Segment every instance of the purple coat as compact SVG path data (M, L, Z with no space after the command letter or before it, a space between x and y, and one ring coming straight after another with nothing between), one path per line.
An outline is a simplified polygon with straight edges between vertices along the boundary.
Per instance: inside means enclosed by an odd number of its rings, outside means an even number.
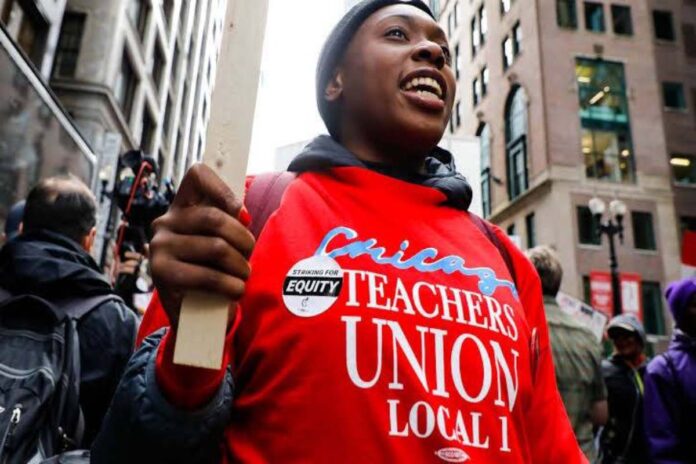
M651 455L655 464L696 464L696 340L677 330L667 352L654 358L647 367L645 378L645 397L644 401L645 427Z

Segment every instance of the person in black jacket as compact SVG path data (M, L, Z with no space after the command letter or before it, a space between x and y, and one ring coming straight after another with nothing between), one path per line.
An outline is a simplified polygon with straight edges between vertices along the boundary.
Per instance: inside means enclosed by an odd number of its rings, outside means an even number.
M610 321L607 332L615 347L614 355L602 362L602 372L608 393L609 420L601 435L600 444L603 464L649 464L648 451L643 419L644 388L643 383L646 365L646 357L643 352L646 341L645 331L641 323L633 315L618 315Z
M22 233L5 245L0 253L0 286L12 295L33 294L50 301L80 297L89 298L113 293L113 289L89 253L95 238L96 202L90 190L76 177L69 176L44 179L32 190L27 199L24 213ZM85 419L85 431L82 447L89 447L100 427L124 368L133 350L138 324L136 316L125 304L116 300L109 300L93 310L78 323L81 364L80 401Z

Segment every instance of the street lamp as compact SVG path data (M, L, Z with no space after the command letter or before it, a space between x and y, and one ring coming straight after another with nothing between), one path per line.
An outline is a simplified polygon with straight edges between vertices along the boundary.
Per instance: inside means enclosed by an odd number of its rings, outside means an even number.
M617 258L615 248L614 236L618 234L620 243L623 244L623 226L622 222L627 210L625 203L617 199L612 200L609 205L609 211L610 215L606 222L602 222L602 217L606 209L605 202L598 197L594 197L588 202L588 206L595 220L597 227L596 231L599 236L601 243L601 235L606 234L609 240L611 280L612 284L613 304L614 315L619 315L622 311Z

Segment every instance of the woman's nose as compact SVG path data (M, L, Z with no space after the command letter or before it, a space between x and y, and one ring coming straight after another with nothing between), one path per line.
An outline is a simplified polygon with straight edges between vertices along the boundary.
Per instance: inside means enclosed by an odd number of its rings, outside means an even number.
M446 59L441 45L428 40L424 40L416 46L413 57L417 61L425 61L433 64L439 69L443 68L446 62Z

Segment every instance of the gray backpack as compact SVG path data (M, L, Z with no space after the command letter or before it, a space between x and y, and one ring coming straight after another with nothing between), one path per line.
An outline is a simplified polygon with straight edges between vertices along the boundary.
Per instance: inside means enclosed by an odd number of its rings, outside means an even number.
M80 358L77 324L79 320L104 303L111 300L121 300L117 295L103 295L85 299L66 300L49 302L37 296L28 294L12 295L0 288L0 464L14 464L37 463L66 451L80 448L84 424L79 402Z

